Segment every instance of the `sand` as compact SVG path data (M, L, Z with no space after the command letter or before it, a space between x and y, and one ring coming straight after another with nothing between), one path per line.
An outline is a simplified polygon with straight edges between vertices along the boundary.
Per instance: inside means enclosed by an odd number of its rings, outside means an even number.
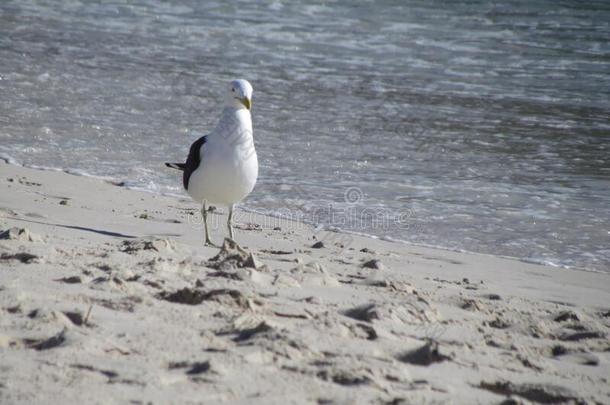
M132 403L391 404L449 403L610 403L610 275L534 265L510 259L424 248L333 232L319 231L303 224L237 210L236 245L227 240L221 249L202 246L203 236L197 205L191 201L134 191L100 180L57 172L28 169L0 162L0 404L63 403ZM221 207L211 214L214 240L222 242L226 217Z

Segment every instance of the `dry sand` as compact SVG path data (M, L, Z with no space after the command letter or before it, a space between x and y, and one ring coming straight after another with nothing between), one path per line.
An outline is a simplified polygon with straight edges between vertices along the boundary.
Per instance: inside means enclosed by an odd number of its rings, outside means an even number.
M409 404L432 403L610 403L610 275L547 267L496 257L422 248L314 229L302 224L238 211L236 237L243 249L226 242L222 250L204 247L198 208L192 201L137 192L96 179L0 164L0 366L0 404L154 403L250 403ZM214 213L216 242L222 239L225 216ZM311 247L321 240L323 247Z

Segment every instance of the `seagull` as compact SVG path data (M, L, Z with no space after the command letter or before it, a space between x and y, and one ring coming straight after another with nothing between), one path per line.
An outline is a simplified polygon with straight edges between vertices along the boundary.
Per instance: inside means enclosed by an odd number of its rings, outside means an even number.
M197 139L191 146L185 163L166 163L166 166L183 171L183 186L193 200L202 204L201 212L203 220L205 239L205 245L217 247L209 238L206 204L226 205L229 209L227 226L230 238L234 239L232 221L234 205L244 199L254 188L258 174L258 162L253 140L251 113L253 88L247 80L239 79L230 82L224 98L224 107L217 125L212 132Z

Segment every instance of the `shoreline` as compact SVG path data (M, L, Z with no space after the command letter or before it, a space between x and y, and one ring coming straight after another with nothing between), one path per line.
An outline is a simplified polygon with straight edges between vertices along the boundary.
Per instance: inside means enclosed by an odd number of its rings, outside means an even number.
M537 403L548 397L559 402L610 401L610 274L546 266L484 254L459 252L400 243L330 231L317 231L310 225L238 210L236 236L241 248L227 244L223 250L202 246L203 234L196 204L186 198L176 198L119 187L104 180L57 171L32 169L0 162L0 269L0 355L0 401L10 403L52 402L69 397L68 403L95 402L104 397L108 402L285 403L500 403L510 397L518 403ZM226 216L213 212L213 241L220 243Z
M518 261L524 263L539 265L574 271L604 274L610 274L601 270L590 268L572 266L553 263L543 260L537 260L535 259L472 251L467 250L413 242L389 236L381 236L359 231L352 231L339 228L333 225L326 225L319 227L322 231L329 232L335 232L362 237L368 238L409 246L441 250L449 252L487 256ZM122 187L128 190L150 194L158 196L179 199L189 199L188 196L179 194L158 192L147 188L135 186L123 185L124 180L90 174L72 169L34 166L23 165L14 159L0 154L0 161L4 161L8 165L34 170L58 172L73 176L89 178L109 183L117 187ZM293 222L302 222L305 226L312 227L316 227L315 224L305 221L296 220L292 218L284 218L281 214L260 211L255 208L238 207L239 210L264 217L276 218L280 220L287 220Z

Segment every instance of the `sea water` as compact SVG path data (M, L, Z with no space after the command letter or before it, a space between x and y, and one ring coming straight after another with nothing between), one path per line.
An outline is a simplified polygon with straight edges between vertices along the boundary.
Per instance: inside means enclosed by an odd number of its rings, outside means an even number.
M130 1L59 1L1 0L0 5L0 156L28 166L56 168L124 181L127 185L162 193L182 194L180 173L164 168L164 161L183 161L191 142L214 126L221 109L219 102L228 80L242 76L254 85L253 121L261 175L254 191L242 205L245 209L286 215L316 224L415 243L512 257L568 267L607 271L610 267L610 3L603 1L464 1L330 1L302 3L283 1L239 2L134 0Z

